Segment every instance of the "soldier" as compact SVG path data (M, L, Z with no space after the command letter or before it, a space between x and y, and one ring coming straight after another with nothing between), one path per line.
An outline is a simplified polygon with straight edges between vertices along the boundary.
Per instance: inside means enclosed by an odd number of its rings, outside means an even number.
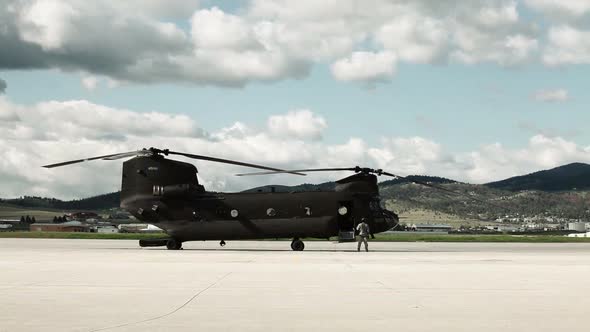
M357 225L356 229L358 232L358 244L357 251L360 251L361 243L364 243L366 253L367 251L368 253L368 243L367 239L370 234L370 231L369 226L366 222L366 218L362 218L360 223Z

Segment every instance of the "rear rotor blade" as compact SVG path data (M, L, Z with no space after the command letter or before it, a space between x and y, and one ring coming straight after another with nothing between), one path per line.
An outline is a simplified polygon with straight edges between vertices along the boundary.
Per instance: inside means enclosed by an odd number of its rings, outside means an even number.
M260 172L244 173L236 174L236 176L245 176L266 175L277 174L288 173L292 173L296 174L300 172L306 172L304 173L311 172L334 171L355 171L355 168L317 168L315 169L302 169L292 170L276 171Z
M178 152L173 151L169 151L163 150L168 154L184 156L190 158L200 160L230 164L247 167L262 169L275 172L282 173L287 173L305 176L306 175L296 171L291 171L270 167L254 164L237 161L207 156Z
M64 166L82 162L95 160L102 159L107 160L111 160L128 157L134 156L143 151L131 151L133 152L128 152L112 154L94 157L82 159L63 162L48 165L42 166L46 168L51 168Z

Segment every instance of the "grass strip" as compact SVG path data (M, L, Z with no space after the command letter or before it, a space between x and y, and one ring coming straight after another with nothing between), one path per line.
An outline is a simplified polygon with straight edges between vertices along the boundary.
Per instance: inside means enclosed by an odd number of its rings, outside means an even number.
M162 233L103 233L71 232L41 232L19 231L9 232L0 232L0 238L36 238L59 239L117 239L130 240L149 239L166 238L168 234Z
M570 237L559 235L520 235L498 234L482 234L478 235L456 234L428 234L411 233L407 234L377 234L374 241L391 242L492 242L496 243L500 242L513 243L575 243L586 242L590 243L590 237Z
M590 243L590 237L571 237L556 235L519 235L497 234L488 235L438 234L424 234L408 232L408 234L377 234L375 239L370 241L383 242L491 242L500 243L504 242L509 243ZM70 232L40 232L17 231L13 232L0 232L0 238L33 238L66 239L121 239L128 240L151 239L164 238L168 236L164 233L110 233L106 234L98 233ZM289 241L291 239L282 239Z

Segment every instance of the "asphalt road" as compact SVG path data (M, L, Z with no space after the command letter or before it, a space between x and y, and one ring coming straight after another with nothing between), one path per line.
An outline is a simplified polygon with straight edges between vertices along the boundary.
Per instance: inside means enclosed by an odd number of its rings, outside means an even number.
M229 242L223 249L213 242L187 243L183 251L168 251L160 248L140 249L136 241L102 240L0 239L0 331L309 331L586 331L590 330L590 244L452 243L370 243L371 253L356 252L355 244L336 244L328 242L306 242L306 251L292 253L287 242L270 241L248 242Z

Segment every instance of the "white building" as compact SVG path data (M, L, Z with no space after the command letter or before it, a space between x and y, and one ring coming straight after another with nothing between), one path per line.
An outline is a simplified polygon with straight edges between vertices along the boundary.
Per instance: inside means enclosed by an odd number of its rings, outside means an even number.
M109 233L119 233L119 229L113 226L107 225L99 225L101 226L96 226L94 227L94 231L97 233L104 233L102 234Z
M586 230L586 223L582 222L571 222L569 223L568 224L568 230L570 230L580 232L585 232Z

